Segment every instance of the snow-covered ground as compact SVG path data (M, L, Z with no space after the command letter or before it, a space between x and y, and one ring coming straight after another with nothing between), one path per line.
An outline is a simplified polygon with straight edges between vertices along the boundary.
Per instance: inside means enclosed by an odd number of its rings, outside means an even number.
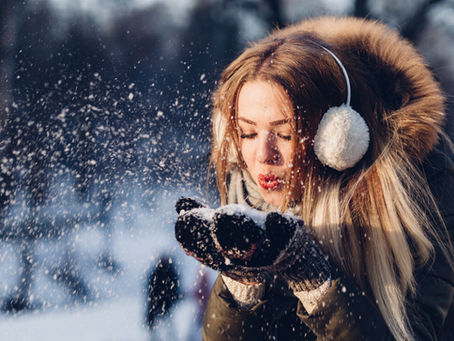
M40 309L13 314L0 314L0 340L176 340L189 341L201 339L198 317L198 307L194 294L202 270L199 264L180 249L174 237L173 226L176 216L173 204L183 192L173 189L163 189L154 192L158 197L151 210L136 202L117 202L113 204L108 237L102 227L91 224L82 225L62 238L37 240L33 242L34 258L33 278L30 299ZM171 260L180 276L183 298L171 312L170 317L159 320L151 333L145 326L146 294L146 277L159 258L164 256ZM0 241L0 298L4 299L13 293L17 284L19 263L18 258L17 243ZM70 294L69 289L63 282L56 280L55 270L69 263L70 267L88 289L89 294L86 302ZM111 272L99 265L99 256L108 250L117 267ZM214 272L204 269L211 284L215 276ZM64 203L63 197L58 204Z
M176 340L193 341L201 339L200 326L193 320L197 307L191 301L187 300L180 302L169 318L159 321L151 334L143 325L144 302L142 297L132 295L89 306L83 306L76 309L57 309L50 311L32 313L0 318L0 340L51 340L80 341L84 340L103 341L139 341L146 340L167 341Z
M51 311L31 313L9 317L1 317L0 322L0 340L78 340L148 340L148 333L140 322L143 318L143 300L139 297L131 296L89 306L85 306L75 309L56 309Z

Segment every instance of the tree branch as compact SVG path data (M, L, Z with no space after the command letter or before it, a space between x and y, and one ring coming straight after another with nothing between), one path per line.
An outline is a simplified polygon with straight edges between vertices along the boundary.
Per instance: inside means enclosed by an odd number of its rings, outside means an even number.
M401 35L411 41L416 42L419 36L424 30L427 24L428 20L427 14L431 7L436 4L440 3L444 0L430 0L425 2L417 9L415 13L407 22L401 29Z

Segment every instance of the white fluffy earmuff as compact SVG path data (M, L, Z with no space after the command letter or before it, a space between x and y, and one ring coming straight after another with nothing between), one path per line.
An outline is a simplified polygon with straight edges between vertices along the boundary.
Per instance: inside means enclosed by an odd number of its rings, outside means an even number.
M347 99L346 103L336 107L329 108L320 121L314 141L314 151L317 157L323 164L336 170L341 171L353 167L364 155L368 149L370 138L369 129L363 117L350 106L351 92L349 77L344 66L335 54L323 46L321 47L332 56L342 70L346 80L347 88Z

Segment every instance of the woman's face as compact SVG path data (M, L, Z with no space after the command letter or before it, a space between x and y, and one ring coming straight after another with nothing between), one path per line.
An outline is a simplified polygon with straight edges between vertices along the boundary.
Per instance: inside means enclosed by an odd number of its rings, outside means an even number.
M276 83L258 80L246 82L242 87L239 93L237 107L237 119L241 153L249 172L257 184L261 195L267 203L277 207L282 203L285 193L285 182L288 181L292 165L294 145L294 137L291 123L293 119L293 112L292 105L288 96L282 87Z

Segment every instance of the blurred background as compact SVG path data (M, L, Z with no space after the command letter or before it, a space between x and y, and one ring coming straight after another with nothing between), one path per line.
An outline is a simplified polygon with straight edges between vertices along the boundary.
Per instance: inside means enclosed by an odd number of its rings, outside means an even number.
M262 37L276 27L283 27L304 18L327 14L366 17L384 21L414 43L427 60L449 98L448 111L453 112L454 71L454 0L66 0L2 0L0 4L0 340L201 340L200 324L207 296L216 274L202 267L181 251L173 237L173 225L176 218L174 203L180 195L197 196L216 207L218 200L213 179L208 172L210 140L210 95L222 70L249 42ZM453 133L453 121L446 128Z

